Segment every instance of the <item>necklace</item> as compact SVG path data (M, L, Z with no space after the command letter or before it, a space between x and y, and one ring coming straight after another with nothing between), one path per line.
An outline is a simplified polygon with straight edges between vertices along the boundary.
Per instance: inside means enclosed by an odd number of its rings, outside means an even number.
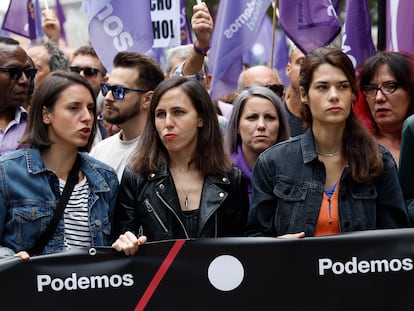
M316 152L319 156L326 157L333 157L342 155L342 152L328 153L324 153Z

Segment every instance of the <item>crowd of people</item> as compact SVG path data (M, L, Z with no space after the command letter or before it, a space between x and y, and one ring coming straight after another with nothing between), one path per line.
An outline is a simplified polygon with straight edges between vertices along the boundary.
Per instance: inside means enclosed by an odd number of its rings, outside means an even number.
M80 46L69 56L59 48L59 23L52 11L45 9L43 25L47 40L25 50L15 39L0 37L0 256L18 256L27 261L31 256L63 251L75 247L110 246L127 255L134 255L146 241L181 239L256 236L302 238L365 230L406 228L414 225L414 189L410 180L414 167L414 57L406 53L380 51L366 60L360 68L355 69L347 55L337 48L325 46L306 54L292 45L286 71L291 85L284 86L276 70L262 64L244 69L238 78L238 88L229 96L213 101L208 93L212 77L208 70L208 50L215 23L205 2L194 5L191 23L195 38L194 45L171 48L165 71L153 58L140 53L123 51L114 56L112 72L108 73L91 45Z

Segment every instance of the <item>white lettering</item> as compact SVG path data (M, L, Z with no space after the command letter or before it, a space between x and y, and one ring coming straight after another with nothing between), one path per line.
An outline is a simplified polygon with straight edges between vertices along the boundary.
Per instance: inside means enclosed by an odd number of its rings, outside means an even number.
M383 259L363 260L359 261L356 257L352 257L351 260L344 263L339 261L335 262L331 259L327 258L320 258L318 264L318 274L322 276L327 274L330 272L336 275L349 274L355 274L360 273L364 274L369 273L385 273L390 272L409 271L413 270L414 266L413 260L410 258L405 258L401 259L395 258L389 260L387 259Z
M65 290L69 291L78 290L97 289L108 288L117 288L122 286L127 287L133 286L134 282L132 274L126 274L122 275L116 274L112 275L86 276L78 277L77 273L72 273L71 276L64 279L58 278L53 278L49 275L37 275L37 288L38 292L42 292L49 288L50 290L57 291Z

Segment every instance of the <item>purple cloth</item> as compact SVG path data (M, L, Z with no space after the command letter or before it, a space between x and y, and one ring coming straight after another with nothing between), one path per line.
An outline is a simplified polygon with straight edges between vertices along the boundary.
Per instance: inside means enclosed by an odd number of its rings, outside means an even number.
M247 163L245 160L242 149L241 145L239 145L236 153L231 154L231 158L233 162L234 166L238 167L242 172L246 178L247 182L248 190L249 201L251 202L252 192L251 177L252 169Z
M371 22L367 0L346 0L346 12L344 32L342 46L342 51L348 55L356 69L359 66L368 58L376 52L372 39L371 30Z
M112 71L113 65L112 61L116 54L121 51L127 51L144 53L152 47L153 43L153 35L150 6L151 2L147 1L113 0L83 0L80 10L89 15L89 35L91 43L102 62L109 72Z
M63 41L67 42L66 35L64 27L63 27L66 20L66 18L63 7L60 2L60 0L56 0L56 14L58 18L61 25L61 30L60 35Z
M180 17L181 41L181 45L184 45L193 43L192 36L191 28L190 27L190 23L189 19L187 15L185 0L180 0Z
M339 33L341 29L341 25L336 14L336 1L333 5L330 0L279 0L279 9L280 15L279 22L280 26L288 37L293 41L298 48L306 54L311 51L317 48L322 47L330 43Z
M222 96L227 95L233 92L237 89L237 80L239 75L242 70L242 64L243 54L251 47L255 40L266 12L272 1L270 0L257 0L259 1L245 0L234 1L226 0L221 0L219 6L215 26L212 36L211 47L209 56L210 68L213 75L212 83L210 93L212 99L217 99Z
M0 156L5 154L18 149L20 144L19 145L19 141L23 135L27 124L27 114L26 110L22 106L16 110L15 117L8 125L5 131L0 130Z
M414 28L414 20L412 16L414 11L414 1L410 0L387 0L386 9L386 50L408 52L414 55L414 32L412 31Z

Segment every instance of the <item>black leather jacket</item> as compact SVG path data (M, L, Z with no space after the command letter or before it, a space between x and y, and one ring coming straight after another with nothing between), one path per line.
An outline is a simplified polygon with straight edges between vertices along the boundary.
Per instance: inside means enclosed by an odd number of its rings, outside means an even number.
M163 165L157 173L145 175L135 172L128 165L124 171L119 192L115 221L116 226L115 231L118 235L129 230L137 235L146 235L149 241L153 241L173 239L190 238L181 219L182 215L177 194L172 177L166 165ZM221 174L206 176L204 182L199 210L199 216L197 238L204 238L234 236L243 236L246 229L249 202L246 181L238 168L233 168L230 172Z

